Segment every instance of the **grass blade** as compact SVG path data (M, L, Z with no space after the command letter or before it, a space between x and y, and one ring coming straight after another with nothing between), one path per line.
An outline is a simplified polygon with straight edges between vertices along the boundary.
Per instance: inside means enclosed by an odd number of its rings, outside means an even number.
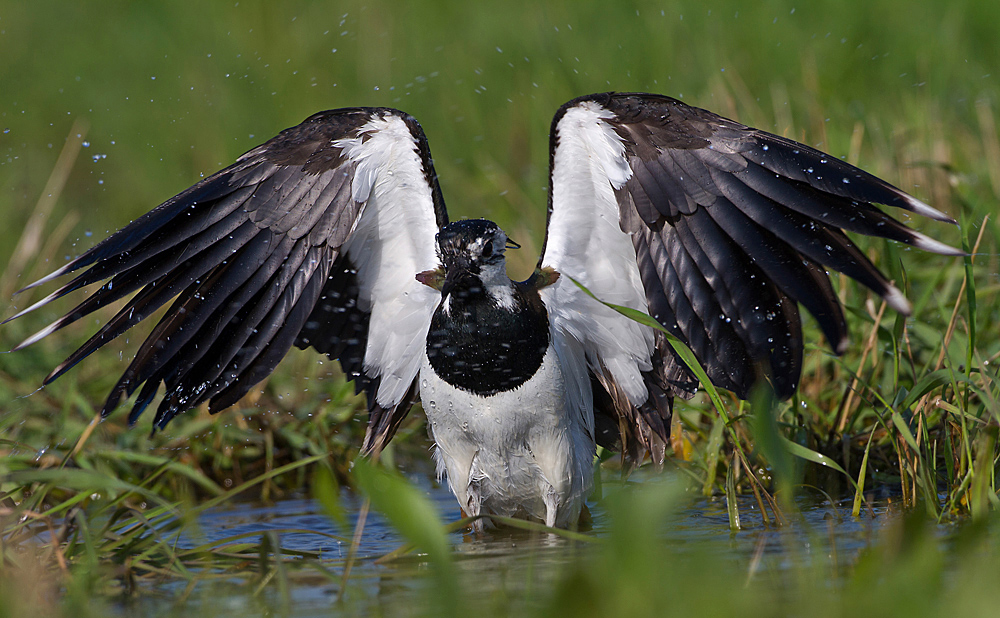
M858 479L855 485L855 494L852 507L852 516L856 518L860 516L860 511L866 479L867 465L870 449L874 436L877 425L873 427L869 436L861 463Z

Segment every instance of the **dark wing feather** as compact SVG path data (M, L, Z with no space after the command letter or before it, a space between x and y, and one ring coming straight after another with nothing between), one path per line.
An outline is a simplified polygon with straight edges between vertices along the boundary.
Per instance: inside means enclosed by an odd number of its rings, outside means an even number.
M678 326L687 341L703 341L696 351L713 380L745 398L759 373L755 366L763 361L779 396L789 397L796 388L801 367L801 335L795 302L807 308L816 318L835 351L842 352L848 341L842 309L822 266L838 271L866 285L904 314L910 309L904 297L847 237L844 231L892 239L939 253L956 255L961 252L913 231L874 207L874 202L895 206L943 221L952 220L887 183L840 160L793 141L750 128L668 98L652 95L609 94L586 97L616 115L609 122L623 140L633 178L617 191L623 223L636 221L627 214L640 202L652 203L661 216L651 221L648 206L638 210L643 226L661 231L657 238L667 247L676 242L686 250L668 250L664 257L684 277L670 282L684 290L685 298L676 290L660 296L654 284L648 299L650 306L684 307L702 292L701 304ZM648 191L651 175L660 187L680 186L666 197ZM728 354L713 354L728 347L742 349Z
M641 301L656 320L691 348L713 382L746 398L754 382L766 375L781 398L795 392L801 370L803 344L798 304L814 315L835 352L843 352L848 337L843 312L824 267L838 271L866 285L903 314L910 310L904 297L848 238L845 232L882 237L941 254L958 255L962 252L911 230L873 205L885 204L951 223L955 221L876 177L817 150L658 95L606 93L581 97L562 106L552 122L553 175L546 249L540 262L584 282L597 297L630 306ZM651 450L657 444L647 436L656 423L642 422L636 412L650 403L622 397L622 385L630 379L629 371L615 372L591 361L596 411L616 410L625 444L630 436ZM650 397L689 394L693 377L657 333L648 371L641 346L630 347ZM583 243L582 227L597 236L602 220L616 215L634 250L635 263L621 252L573 252L572 242ZM614 267L626 280L633 268L642 282L641 299L622 298L622 286L580 276L581 271ZM582 344L597 360L623 352L608 343L584 337ZM567 292L548 295L580 313L585 307ZM569 316L567 332L581 332ZM588 182L597 183L597 190L578 189ZM610 200L600 184L611 184ZM613 239L605 234L602 245L610 246ZM611 425L606 418L597 427Z
M369 329L392 330L396 314L415 315L416 324L405 324L419 341L421 311L429 321L434 302L414 279L415 273L435 267L434 232L448 220L423 132L413 118L390 109L355 108L319 113L242 156L237 163L204 180L141 217L29 288L76 270L88 269L14 318L93 283L106 282L71 311L17 347L22 348L111 303L132 296L113 318L44 380L47 384L172 300L170 305L109 395L101 413L108 415L125 399L140 390L128 420L132 424L153 400L161 384L166 388L153 424L161 429L175 415L209 400L213 412L229 407L270 374L292 345L315 348L342 362L346 374L368 393L371 423L364 449L384 446L413 402L415 378L414 349L367 351ZM366 250L380 250L381 235L405 237L414 248L397 248L413 265L413 272L391 272ZM395 276L411 285L417 298L402 301L384 290L384 281ZM384 211L382 219L399 221L388 231L376 213L363 217L375 183L381 183L386 197L370 208ZM386 376L403 385L379 389ZM366 266L364 281L358 273L358 265Z

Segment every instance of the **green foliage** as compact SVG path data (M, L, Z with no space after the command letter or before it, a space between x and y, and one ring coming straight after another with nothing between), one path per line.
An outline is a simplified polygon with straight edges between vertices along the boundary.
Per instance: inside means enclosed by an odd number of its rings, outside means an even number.
M439 514L429 499L397 473L391 472L360 458L355 464L354 476L359 488L377 510L386 517L400 534L420 550L425 552L432 569L435 582L435 600L439 601L435 614L443 616L458 616L461 605L449 540Z

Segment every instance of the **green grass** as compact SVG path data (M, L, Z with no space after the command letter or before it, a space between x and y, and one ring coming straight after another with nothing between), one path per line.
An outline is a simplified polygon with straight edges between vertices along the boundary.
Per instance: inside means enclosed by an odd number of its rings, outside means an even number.
M544 228L548 125L556 106L577 95L611 89L660 92L819 147L862 166L957 218L962 229L916 219L910 222L929 235L976 252L964 262L861 239L861 247L904 288L915 309L908 320L884 310L864 289L834 277L851 322L852 346L842 358L832 357L811 319L806 320L807 351L801 389L794 401L774 403L764 393L745 405L723 392L678 406L670 471L701 491L728 497L732 523L752 521L737 508L736 494L754 494L772 523L796 518L791 495L804 484L860 500L873 485L893 486L912 515L865 553L834 564L815 558L790 571L750 576L751 568L710 554L677 556L668 546L648 542L648 525L685 503L668 489L628 492L609 501L610 530L605 541L560 565L544 591L485 604L487 613L538 612L556 604L562 613L652 613L662 606L690 613L856 614L858 610L932 615L997 607L983 577L997 572L997 469L1000 254L997 218L1000 184L998 5L980 0L824 3L718 1L477 5L454 1L410 3L361 2L79 4L0 2L0 188L1 298L272 135L318 110L353 105L393 105L416 115L427 132L452 216L490 216L525 247L512 257L512 275L526 277L534 264ZM171 541L204 505L235 498L273 500L305 486L330 501L332 483L356 483L350 469L363 433L363 403L333 364L297 351L239 408L213 417L201 409L175 420L168 432L149 437L145 418L129 431L121 414L94 425L95 412L125 366L140 333L112 345L38 393L42 377L93 331L93 322L76 326L16 354L0 354L0 613L14 614L37 591L37 614L98 614L103 604L179 580L194 596L219 572L249 594L290 586L290 565L334 572L343 567L301 556L282 557L279 538L263 536L179 555ZM409 466L427 449L420 416L411 416L384 461ZM0 348L7 349L53 318L67 303L0 328ZM464 584L438 608L452 609L470 593ZM440 530L402 531L425 544ZM33 291L12 301L20 309L41 296ZM937 539L954 522L960 529L947 544ZM316 455L323 463L294 465Z

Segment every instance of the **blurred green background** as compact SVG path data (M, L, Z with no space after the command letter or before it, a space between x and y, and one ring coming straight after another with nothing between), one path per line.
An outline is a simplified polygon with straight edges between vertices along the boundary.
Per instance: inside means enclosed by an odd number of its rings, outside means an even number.
M75 121L87 122L87 142L51 217L57 221L73 210L82 216L69 238L80 240L69 252L73 254L280 131L325 108L370 105L396 106L416 116L426 129L451 215L493 217L527 247L514 266L520 275L534 263L544 226L548 125L556 107L573 96L609 90L661 92L846 156L857 123L865 128L859 162L878 174L896 154L891 141L905 135L978 141L977 101L997 102L1000 8L987 0L826 2L704 0L671 2L391 2L378 0L331 2L4 2L0 4L0 202L6 224L0 230L0 265L6 262ZM935 152L932 143L913 159L933 158L965 173L989 177L981 149ZM901 178L890 178L926 200L935 197ZM884 144L884 160L870 150Z
M452 218L483 215L499 222L525 249L509 254L514 276L525 277L535 262L545 222L549 122L558 105L576 96L607 90L663 93L845 157L960 219L973 240L985 215L995 218L1000 190L1000 148L997 131L1000 97L1000 3L993 0L852 0L828 2L709 0L614 2L308 2L0 2L0 266L22 247L0 276L2 298L208 174L232 162L238 155L319 110L348 106L394 106L415 115L425 128ZM624 508L603 558L572 563L550 601L568 615L619 614L650 598L657 603L629 615L654 615L715 602L718 615L778 613L795 606L799 615L907 614L980 615L997 608L988 578L998 564L996 517L986 540L975 536L957 570L937 542L941 527L921 536L890 533L866 556L845 558L853 579L839 587L821 559L801 585L750 586L745 567L715 560L702 570L646 541L660 511ZM294 354L270 382L262 409L294 408L312 433L294 426L284 447L280 424L265 414L246 427L234 411L219 416L215 425L192 414L174 442L124 430L122 419L100 425L75 463L111 478L102 459L132 453L231 480L230 447L263 435L247 457L270 470L275 451L293 459L336 451L330 444L342 439L340 458L350 462L363 427L348 385L330 380L306 390L300 381L329 371L316 368L316 354ZM35 390L47 371L93 328L89 322L18 354L0 356L0 414L0 440L14 436L32 445L6 463L27 468L52 466L72 447L136 346L137 336L96 356L35 397L10 402ZM916 312L906 344L925 359L943 337L961 278L961 262L909 251L903 256ZM964 363L966 340L986 362L974 366L984 381L1000 352L997 228L991 223L975 268L978 301L960 315L978 315L979 340L959 324L948 367ZM849 381L822 348L811 348L801 400L821 403L784 412L825 437ZM39 228L38 243L19 244L70 133L84 133L85 144ZM5 350L70 306L66 303L0 328L0 350ZM850 313L856 333L845 365L854 368L871 320L859 309ZM895 374L891 363L870 381L891 395L916 381ZM983 492L995 494L995 440L983 446ZM956 246L960 232L946 225L915 219L915 227ZM400 434L426 451L418 418ZM3 304L2 319L38 296L34 292ZM76 589L84 609L105 577ZM995 426L981 410L975 427L995 439ZM863 244L885 269L886 244ZM849 308L864 307L866 293L843 292ZM873 357L891 357L894 343L885 334ZM882 408L865 409L864 439ZM706 465L711 490L721 442ZM710 427L716 415L707 407L699 422ZM130 467L120 462L117 475L132 480ZM903 459L890 449L887 470ZM156 485L168 496L188 494ZM746 596L742 611L727 608ZM964 405L954 418L970 418ZM823 346L814 330L807 339Z

